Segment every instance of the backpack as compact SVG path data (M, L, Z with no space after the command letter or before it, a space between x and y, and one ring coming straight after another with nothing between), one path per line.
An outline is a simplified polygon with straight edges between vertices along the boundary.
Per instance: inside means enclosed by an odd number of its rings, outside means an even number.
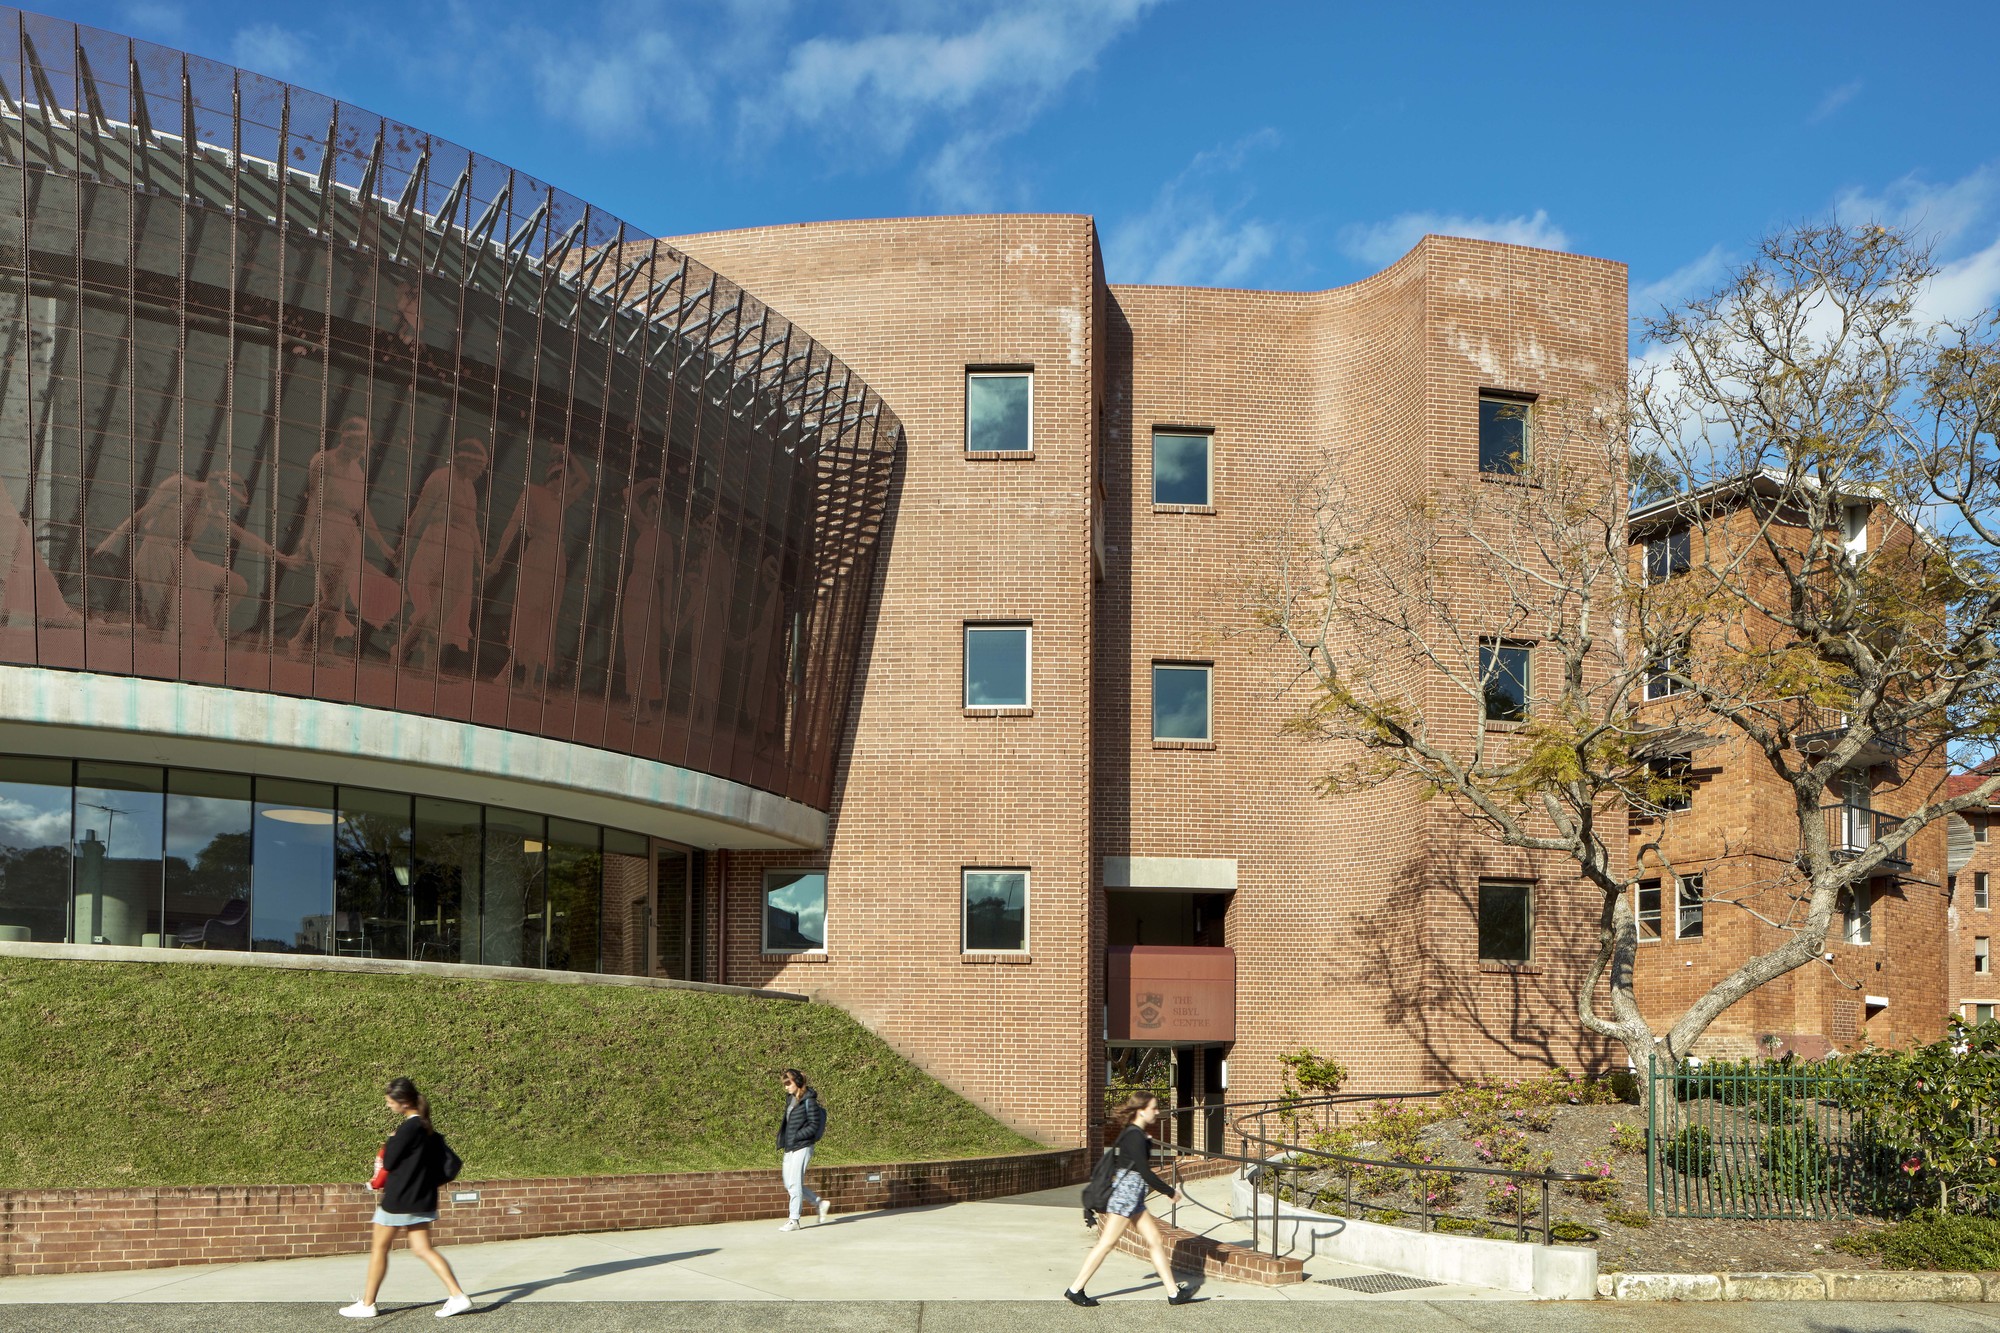
M463 1168L463 1161L442 1136L438 1134L438 1170L442 1182L447 1183L456 1180Z
M1093 1222L1095 1213L1104 1211L1108 1208L1117 1170L1115 1145L1106 1148L1096 1165L1089 1180L1083 1188L1081 1201L1085 1212L1087 1225Z

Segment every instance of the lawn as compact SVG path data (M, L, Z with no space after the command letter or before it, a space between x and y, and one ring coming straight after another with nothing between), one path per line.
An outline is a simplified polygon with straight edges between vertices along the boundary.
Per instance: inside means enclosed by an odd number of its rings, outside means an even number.
M1031 1151L1041 1146L1005 1128L911 1064L839 1008L688 991L158 964L4 959L0 969L0 1189L364 1181L374 1152L395 1122L382 1106L380 1088L393 1075L411 1076L432 1100L436 1123L466 1161L465 1179L776 1167L777 1069L796 1064L819 1086L830 1116L818 1163L924 1160Z

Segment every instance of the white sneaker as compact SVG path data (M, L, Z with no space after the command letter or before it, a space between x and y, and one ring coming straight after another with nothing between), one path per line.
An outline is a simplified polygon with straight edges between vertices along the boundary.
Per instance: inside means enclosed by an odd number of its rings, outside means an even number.
M449 1317L470 1311L472 1307L472 1302L469 1296L461 1295L449 1298L436 1313L434 1317L441 1318Z
M817 1210L818 1222L825 1223L831 1211L831 1202L823 1198L818 1201Z
M778 1229L782 1232L793 1232L800 1229L800 1222L796 1219L789 1219Z
M377 1316L378 1312L375 1305L358 1301L350 1305L339 1309L338 1313L342 1316L350 1318L372 1318Z

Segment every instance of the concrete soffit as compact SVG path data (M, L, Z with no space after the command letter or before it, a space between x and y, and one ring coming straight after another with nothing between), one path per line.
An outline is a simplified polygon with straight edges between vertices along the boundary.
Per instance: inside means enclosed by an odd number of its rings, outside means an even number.
M1237 887L1237 862L1234 858L1140 857L1105 856L1102 880L1103 888L1207 893L1234 892Z
M374 787L521 809L624 829L700 847L815 849L826 844L827 814L769 792L693 770L590 747L467 723L341 703L209 686L32 667L0 666L0 751L227 771Z

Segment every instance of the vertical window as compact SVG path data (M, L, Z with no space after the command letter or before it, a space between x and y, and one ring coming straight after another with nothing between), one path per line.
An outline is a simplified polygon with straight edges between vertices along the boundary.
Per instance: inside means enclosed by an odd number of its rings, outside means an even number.
M969 708L1030 706L1030 671L1031 627L1025 624L1003 625L967 624L964 629L964 706Z
M824 870L775 870L766 872L764 883L764 918L763 951L767 953L800 953L825 952L826 878Z
M243 950L249 948L252 847L252 779L244 776L169 769L167 777L165 855L165 935L179 947Z
M159 769L87 761L78 763L75 793L75 942L134 946L163 943L161 932L163 877L164 772Z
M1156 664L1152 668L1153 736L1155 740L1182 741L1207 741L1212 739L1211 716L1212 667L1205 664Z
M963 950L967 952L1021 951L1027 948L1026 923L1026 904L1028 873L1023 870L968 870L963 871Z
M600 830L595 826L551 817L548 825L545 965L551 969L599 972L601 877Z
M70 939L72 812L72 763L67 759L0 757L0 940L15 942L61 943Z
M1479 469L1486 473L1515 474L1525 471L1530 457L1531 439L1531 397L1490 393L1479 397Z
M1643 940L1656 940L1660 938L1662 907L1661 881L1656 880L1641 881L1635 888L1635 917L1638 939Z
M971 452L1026 452L1032 448L1032 373L1017 371L968 371L966 377L966 451Z
M335 828L334 790L330 785L261 778L257 782L253 845L250 948L260 951L315 954L332 953Z
M1971 821L1976 843L1987 843L1989 834L1988 830L1989 820L1984 816L1974 816Z
M1686 639L1673 639L1657 647L1646 674L1645 697L1650 700L1675 694L1686 688L1685 673L1689 649Z
M335 952L349 956L400 959L412 958L417 921L412 888L411 845L411 796L344 787L339 788L339 813L335 839Z
M479 805L419 796L415 798L412 849L412 909L415 916L410 957L422 961L478 963L480 956L480 917L482 853L482 809Z
M1532 958L1533 888L1532 883L1513 881L1481 881L1478 886L1478 956L1481 961L1527 963Z
M1872 885L1860 884L1850 890L1843 905L1843 937L1846 944L1858 946L1864 946L1872 943Z
M1987 910L1989 906L1989 879L1988 872L1975 872L1974 879L1973 905L1976 910Z
M1843 535L1845 550L1852 555L1864 554L1868 548L1868 528L1869 508L1865 505L1849 505L1843 507Z
M1493 639L1484 639L1480 641L1479 662L1482 704L1486 720L1509 722L1526 720L1530 686L1530 651L1528 647Z
M1679 878L1676 930L1676 937L1681 939L1700 938L1703 934L1704 900L1704 880L1702 875L1693 875Z
M545 914L545 880L546 832L542 815L488 807L485 822L481 958L487 966L542 967Z
M1976 1025L1993 1022L1995 1018L1995 1004L1975 1004L1973 1008L1973 1020Z
M1691 564L1690 530L1684 527L1650 539L1646 543L1646 573L1649 582L1663 581L1687 570Z
M1204 433L1154 431L1153 436L1153 504L1161 505L1208 506L1212 504L1212 437Z
M1980 975L1986 975L1989 971L1989 937L1975 937L1973 949L1973 973Z

